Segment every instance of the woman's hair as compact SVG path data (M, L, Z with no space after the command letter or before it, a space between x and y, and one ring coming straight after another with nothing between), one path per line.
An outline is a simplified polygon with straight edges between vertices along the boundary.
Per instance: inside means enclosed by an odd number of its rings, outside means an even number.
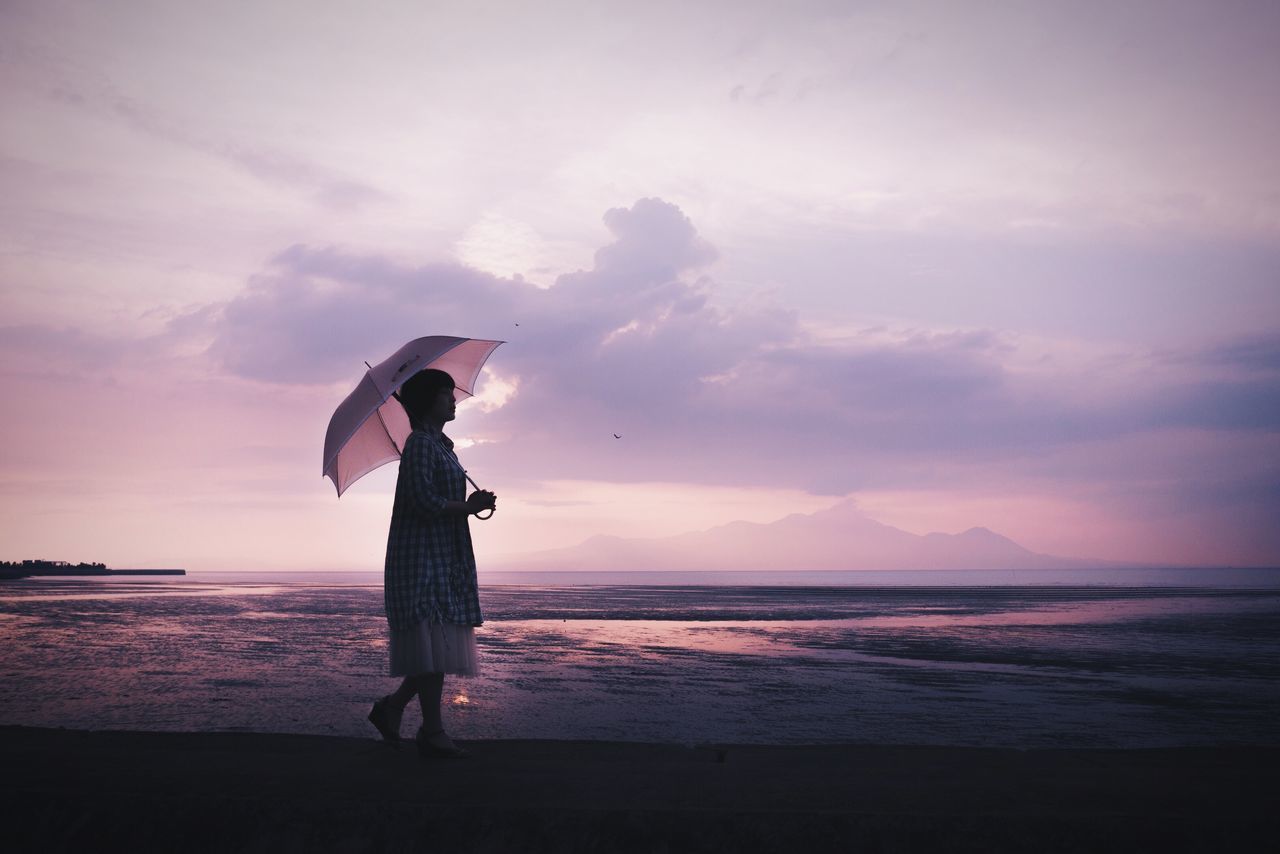
M397 396L412 421L416 421L419 416L430 410L440 392L451 391L455 388L454 380L448 373L435 369L426 369L415 374L400 387Z

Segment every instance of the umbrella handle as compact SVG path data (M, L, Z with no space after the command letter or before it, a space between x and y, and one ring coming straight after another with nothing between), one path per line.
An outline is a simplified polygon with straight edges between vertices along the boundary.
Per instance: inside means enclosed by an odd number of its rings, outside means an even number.
M477 519L486 520L492 517L495 511L495 508L487 508L488 514L483 516L478 513L474 514ZM481 489L465 470L463 470L464 476L474 489L479 490Z

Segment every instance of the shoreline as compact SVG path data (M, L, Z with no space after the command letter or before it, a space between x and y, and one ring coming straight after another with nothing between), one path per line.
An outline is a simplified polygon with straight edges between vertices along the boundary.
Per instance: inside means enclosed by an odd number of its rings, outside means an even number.
M1018 749L849 745L786 747L559 741L479 741L467 743L472 759L421 763L407 743L397 750L374 739L282 734L95 731L3 726L0 730L2 816L19 850L52 849L321 850L719 850L732 851L900 849L932 851L1266 850L1280 832L1276 810L1280 746L1125 749Z
M29 571L16 571L0 570L0 580L22 580L32 578L87 578L94 579L124 576L188 576L185 569L177 568L173 569L115 569L78 571L74 570L60 571L47 571L43 570Z

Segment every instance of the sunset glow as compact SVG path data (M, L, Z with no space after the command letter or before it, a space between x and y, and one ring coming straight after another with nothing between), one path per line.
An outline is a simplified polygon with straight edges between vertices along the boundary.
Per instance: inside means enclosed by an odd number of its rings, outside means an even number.
M13 1L0 9L0 242L0 556L194 569L380 569L395 479L394 465L366 476L338 501L320 473L325 424L365 370L416 336L451 335L504 340L450 429L471 476L500 496L495 518L472 525L480 567L602 536L646 539L820 512L850 500L866 516L915 534L986 527L1037 553L1151 564L1280 565L1280 110L1280 7L1261 3L979 4L596 3L375 4L377 12L299 2L177 4Z

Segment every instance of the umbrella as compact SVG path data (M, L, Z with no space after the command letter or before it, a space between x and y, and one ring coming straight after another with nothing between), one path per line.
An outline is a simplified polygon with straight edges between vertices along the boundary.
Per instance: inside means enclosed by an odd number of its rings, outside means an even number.
M411 376L427 368L443 370L453 378L457 389L469 397L474 393L474 384L486 359L503 342L447 336L428 336L411 341L382 362L369 368L357 386L339 406L330 420L325 438L323 475L332 479L339 496L354 482L372 470L399 457L411 429L407 414L393 395Z

